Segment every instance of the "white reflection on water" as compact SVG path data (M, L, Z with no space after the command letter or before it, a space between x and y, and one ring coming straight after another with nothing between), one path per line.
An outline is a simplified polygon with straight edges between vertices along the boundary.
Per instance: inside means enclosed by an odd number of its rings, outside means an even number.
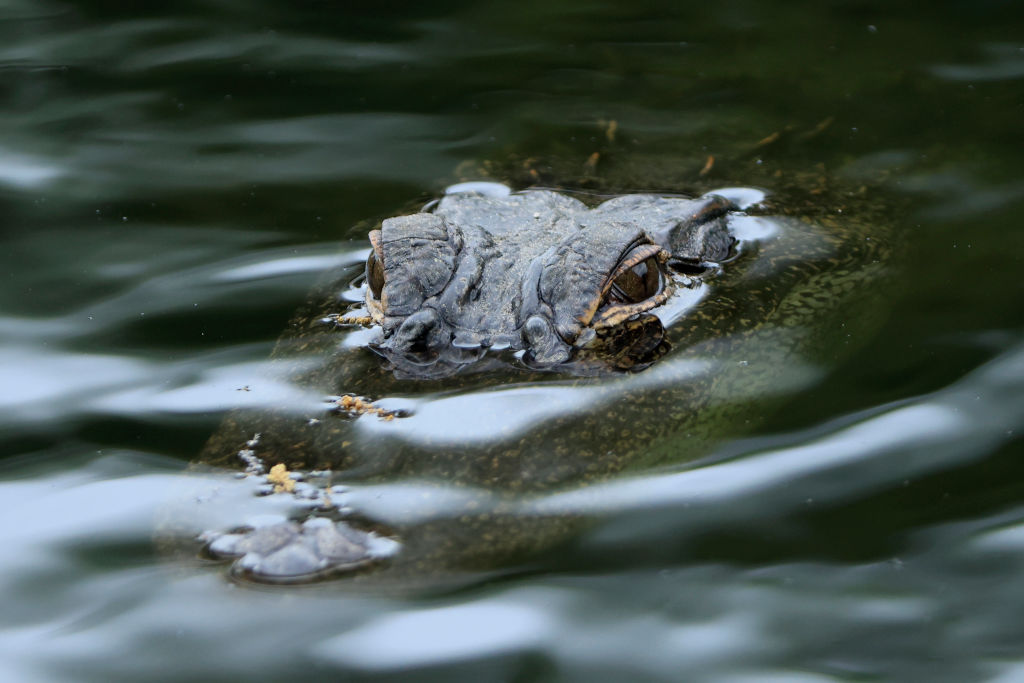
M31 129L34 122L19 122L21 147L34 159L32 166L12 165L7 179L45 181L63 198L95 202L130 199L159 187L161 192L232 190L257 184L304 185L314 182L344 183L353 179L382 178L412 182L427 186L449 173L458 160L451 138L458 138L467 124L459 115L376 112L300 117L225 125L203 119L184 123L166 120L112 125L100 136L71 144L46 157L45 134ZM62 114L76 106L55 96L50 105ZM379 140L389 140L388 153L382 155ZM395 164L395 159L415 159L417 163ZM223 145L223 150L210 154L208 146ZM60 173L46 178L46 169L56 169ZM7 119L0 113L0 124Z
M89 336L118 337L125 327L148 318L159 321L161 316L180 314L206 315L205 309L229 298L234 308L265 308L274 296L290 300L305 294L313 277L324 270L365 260L366 249L340 252L336 243L307 245L299 248L250 250L243 256L232 255L153 276L152 271L165 267L159 249L137 254L130 243L121 242L103 255L109 261L90 264L99 271L128 263L134 264L128 284L120 291L95 302L85 303L71 313L50 318L0 317L0 334L7 344L0 348L0 425L19 425L88 414L136 415L185 414L286 404L297 409L320 409L322 397L289 382L284 369L267 360L272 343L236 344L222 350L165 353L112 348L89 343ZM197 248L194 258L209 261L213 247ZM301 361L291 361L288 372L301 368Z
M298 412L323 409L323 397L319 393L307 391L289 381L274 364L268 362L258 363L241 363L218 366L200 359L163 369L172 371L173 375L187 377L180 386L166 386L171 382L157 383L150 381L138 386L126 386L93 402L93 407L100 411L123 415L172 413L186 414L242 408L276 407L287 406ZM302 364L295 362L292 369L298 369Z
M795 435L796 445L767 450L689 470L620 478L601 484L522 500L520 510L525 514L579 513L602 515L667 506L690 510L670 519L673 528L698 528L706 523L705 511L712 510L715 517L761 519L767 507L780 515L814 500L835 503L874 491L990 453L1024 421L1024 404L1009 397L1018 393L1024 380L1024 346L1001 356L945 390L912 401L872 410L865 415L841 418L823 435ZM352 503L371 515L396 521L458 512L459 505L439 505L450 492L456 504L471 493L469 488L447 489L441 484L423 484L430 497L413 495L418 489L406 484L357 487L352 491ZM626 542L637 534L628 519L621 529L613 525L604 532L608 543ZM452 425L439 415L438 439L446 428L477 434L462 422ZM483 506L489 504L489 493L477 490L474 494ZM474 397L455 397L468 403ZM989 400L978 400L983 393Z
M742 187L722 187L710 191L708 194L715 194L723 196L730 200L740 208L744 210L752 207L763 201L766 197L765 192L754 188Z
M0 482L0 497L7 512L17 510L18 523L8 530L9 552L0 553L0 576L17 577L19 572L50 571L55 557L50 555L62 546L84 543L122 542L127 538L147 539L155 526L156 501L161 500L176 478L172 474L139 473L146 461L135 463L119 456L109 456L105 463L100 460L85 469L72 469L43 478ZM123 479L119 472L133 475Z
M729 226L736 238L742 241L754 241L771 239L784 229L782 219L760 216L735 215L729 219Z
M377 434L440 447L450 445L504 440L539 426L552 419L577 412L599 410L602 405L618 400L633 388L663 385L668 382L691 380L711 370L715 365L708 361L676 357L657 364L658 371L605 379L600 385L547 384L511 386L448 396L432 397L428 400L387 400L379 402L382 408L409 410L411 415L395 421L359 420L356 428L368 434Z
M552 497L544 504L574 510L593 508L597 512L633 507L640 500L645 506L680 502L684 499L707 502L728 498L739 498L819 472L834 472L846 466L901 451L911 446L920 448L946 442L964 431L967 420L951 408L933 405L917 405L895 409L817 441L787 449L776 450L677 474L635 478ZM813 489L801 488L805 495L813 491L816 496L836 501L847 491L849 482L840 477L820 482ZM905 469L906 464L895 463L883 477L888 482L894 474Z
M977 537L972 545L976 550L986 552L1017 552L1024 551L1024 523L1019 523L1006 527L998 528L984 532Z
M420 400L401 399L380 401L382 408L411 411L409 415L399 420L387 422L373 419L361 419L356 422L357 429L369 435L381 434L414 443L428 444L440 447L469 443L485 443L489 441L506 439L561 415L578 411L593 405L593 400L585 389L563 386L550 385L516 387Z
M0 184L12 186L21 189L37 189L46 185L51 181L61 176L62 172L59 167L44 161L25 155L17 154L0 147Z
M547 595L533 596L532 607L517 601L512 604L495 601L488 601L385 615L373 620L350 632L314 645L311 652L320 658L354 667L361 670L398 670L490 656L500 653L540 648L558 637L559 630L552 602L559 603L558 594L552 591L543 591Z
M96 331L80 320L90 316L110 329L140 317L194 310L200 305L208 306L230 301L233 310L255 309L265 311L269 305L278 300L291 303L305 294L316 275L327 269L357 263L366 258L364 249L339 252L337 242L285 248L250 250L243 256L231 256L209 263L202 263L153 277L138 279L136 283L119 294L107 298L74 314L83 333Z
M30 419L45 420L66 413L67 403L94 398L125 384L148 379L151 373L145 363L120 357L89 354L54 353L39 349L8 347L0 350L0 406L7 419L18 420Z
M413 414L396 421L358 420L358 429L369 434L379 433L397 437L410 442L433 444L440 447L462 443L481 443L492 440L503 440L541 424L547 420L594 405L586 389L551 385L517 387L437 398L411 403ZM381 401L381 406L390 409L404 408L404 404Z
M946 64L931 66L931 72L941 78L953 81L967 81L971 82L1009 80L1024 78L1024 46L1010 43L991 43L981 47L988 59L980 63L974 64Z
M239 362L217 353L171 361L96 354L79 354L26 347L7 347L0 350L0 424L18 424L68 418L80 414L153 415L164 413L191 414L235 408L290 405L297 410L322 408L322 396L302 389L287 380L280 368L269 362ZM255 351L248 349L241 355L266 354L267 348L260 344Z
M1019 346L979 368L944 390L887 408L875 409L848 426L849 418L840 420L825 436L803 436L794 447L772 449L696 469L629 478L537 499L530 509L536 512L587 511L597 514L632 511L651 511L652 526L640 535L634 518L616 519L592 537L597 544L613 547L654 542L666 534L698 533L708 523L708 511L717 519L761 523L767 508L774 519L818 501L833 505L847 499L860 499L873 492L887 490L904 482L987 456L1013 436L1024 420L1024 404L1019 400L1024 384L1024 347ZM662 507L674 512L660 515L652 512Z
M724 664L758 650L769 650L774 640L755 620L736 614L710 618L706 622L681 625L661 616L625 614L613 630L605 624L589 624L567 618L580 606L577 597L565 591L540 588L526 588L468 603L438 608L411 610L370 619L357 629L314 645L310 651L318 658L361 671L399 671L486 658L505 653L540 651L581 667L605 664L624 654L623 643L644 643L644 656L624 659L634 671L645 670L652 674L684 665L691 669Z
M213 282L234 282L278 277L302 273L320 273L347 263L364 260L369 253L368 249L338 255L336 249L331 249L331 253L281 256L276 258L269 258L265 253L259 261L222 270L210 276Z
M524 579L422 601L376 597L344 591L344 582L307 591L242 591L229 589L216 571L180 566L165 569L153 560L97 570L81 553L108 553L107 544L146 544L165 500L175 500L175 510L193 509L200 522L238 523L241 515L287 511L288 498L243 496L252 482L217 477L193 479L167 473L168 462L127 453L0 483L0 514L15 521L0 561L0 590L8 597L0 618L0 651L8 671L32 680L61 680L60 666L131 678L165 661L184 677L199 676L217 666L256 667L279 676L311 662L338 673L390 673L463 666L469 661L519 666L522 657L543 656L559 667L620 680L685 671L689 680L822 680L788 668L801 665L813 671L825 657L865 674L889 672L895 680L914 680L932 658L951 655L969 669L1019 639L1020 510L911 532L918 540L901 559L846 564L800 560L749 567L707 564L611 569L589 576L533 574ZM941 391L849 421L843 418L794 446L765 450L689 472L665 473L591 488L594 498L567 492L523 503L523 512L581 510L611 514L688 500L696 504L670 512L671 529L626 518L620 535L611 526L591 534L591 540L627 554L626 535L647 545L684 543L720 522L742 518L752 523L785 515L811 496L860 497L899 487L903 479L955 467L992 451L1023 420L1024 406L1015 400L1024 382L1024 347L1018 347ZM413 518L423 490L410 483L353 488L351 504L370 515L401 500ZM418 514L437 514L438 503L473 494L437 486ZM1009 681L1021 664L1005 657L988 671ZM223 499L201 495L182 504L182 489L201 492L206 485L223 488Z

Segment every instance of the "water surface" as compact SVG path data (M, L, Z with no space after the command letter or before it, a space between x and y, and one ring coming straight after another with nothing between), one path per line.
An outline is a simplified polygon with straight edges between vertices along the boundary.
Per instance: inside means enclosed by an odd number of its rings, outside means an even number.
M608 3L431 3L420 7L210 2L140 9L124 3L14 1L0 8L0 276L0 506L9 521L7 548L0 555L0 653L11 681L274 680L300 674L316 680L692 680L696 681L1015 680L1023 674L1024 483L1019 436L1024 420L1020 209L1024 206L1024 23L1013 3L940 3L923 12L911 3L801 3L784 8L744 1L651 11ZM338 585L263 589L230 581L221 566L166 556L153 540L169 502L179 505L185 469L229 409L259 404L265 395L243 389L259 378L277 401L296 389L274 378L266 359L283 327L325 269L358 264L375 221L422 205L477 164L516 165L531 158L549 185L544 158L584 176L634 166L655 179L631 189L704 189L718 185L770 185L774 169L812 171L837 188L865 186L888 206L901 249L892 259L877 324L851 326L850 347L765 402L763 410L697 461L516 501L523 515L563 511L591 514L598 522L548 554L447 591L361 594ZM380 517L415 515L416 481L354 485L351 504ZM423 423L474 394L414 404ZM210 474L227 491L243 483ZM516 411L527 430L534 416Z

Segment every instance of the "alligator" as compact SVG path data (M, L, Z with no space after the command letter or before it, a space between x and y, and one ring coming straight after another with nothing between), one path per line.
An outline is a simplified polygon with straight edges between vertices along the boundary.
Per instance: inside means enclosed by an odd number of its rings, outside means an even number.
M761 190L725 187L694 198L651 193L607 197L534 189L515 192L503 184L461 183L417 213L390 218L370 233L366 262L354 279L351 268L328 279L282 337L274 356L313 400L230 414L199 458L206 465L248 470L247 491L288 501L282 513L203 534L203 552L209 559L233 558L232 575L241 580L293 583L346 575L351 580L415 583L503 565L570 537L582 520L570 510L543 511L544 493L602 481L624 471L689 462L707 454L717 435L734 429L753 400L805 387L851 332L868 329L873 305L864 286L878 281L888 249L884 224L825 212L811 219L780 216ZM352 285L362 289L362 305L346 311L337 294Z
M567 366L586 348L588 358L603 358L611 368L645 368L663 349L664 328L650 311L667 301L676 286L695 288L704 274L717 270L731 256L736 239L727 226L728 212L740 209L735 201L715 193L696 200L640 194L618 197L591 208L578 199L542 189L512 194L508 187L493 183L474 183L455 187L429 211L388 219L368 236L372 245L366 266L366 305L385 336L378 348L402 375L418 377L452 373L491 349L522 349L522 363L538 367ZM671 271L693 276L673 280Z

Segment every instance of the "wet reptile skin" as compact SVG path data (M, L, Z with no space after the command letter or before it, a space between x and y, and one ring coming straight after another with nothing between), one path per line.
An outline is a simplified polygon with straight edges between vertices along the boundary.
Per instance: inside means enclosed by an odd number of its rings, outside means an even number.
M581 348L594 363L603 355L611 368L632 368L649 363L662 335L653 324L647 326L648 333L623 346L626 335L615 334L639 319L658 320L647 313L666 301L675 287L697 287L699 278L672 278L672 271L711 272L730 256L734 241L728 223L739 207L728 198L713 193L694 200L638 194L611 199L591 208L576 198L543 189L512 193L504 185L472 183L450 192L427 211L385 220L380 230L370 233L375 252L369 258L380 282L366 289L367 304L385 337L378 347L404 377L433 377L456 372L492 348L524 350L523 361L534 366L570 370ZM632 299L617 285L621 281L626 290L639 289ZM610 339L620 342L620 347L608 349Z
M331 469L335 482L432 482L446 489L455 487L465 499L459 508L425 505L414 519L377 519L356 510L355 526L380 523L403 544L395 557L345 575L348 582L412 586L443 581L466 570L500 566L565 538L582 521L569 511L540 512L528 503L544 492L582 486L628 470L692 460L708 454L719 434L733 434L772 403L771 395L785 395L813 383L819 367L833 364L854 335L867 335L877 310L869 286L879 281L889 250L889 238L876 214L857 216L848 203L844 214L831 208L800 218L784 216L771 196L749 212L770 217L741 216L729 228L739 239L735 254L702 281L675 273L676 291L665 304L650 311L665 318L667 354L644 371L578 376L569 364L560 374L557 364L538 373L512 342L508 351L480 353L481 358L440 379L415 380L387 346L389 336L377 333L377 352L340 346L348 331L324 323L325 316L339 312L337 293L352 272L330 279L284 334L275 353L282 367L292 367L291 380L325 396L348 393L380 398L426 394L421 406L444 404L443 399L465 395L482 398L474 419L502 426L507 406L492 400L507 386L553 388L586 399L569 410L556 402L527 428L454 443L443 438L413 435L417 416L385 422L370 414L353 420L318 409L298 411L293 408L232 413L199 457L204 464L239 469L238 451L258 432L258 455L266 464L283 463L291 470ZM649 200L624 197L616 202L646 206ZM517 326L506 322L507 339L513 338Z

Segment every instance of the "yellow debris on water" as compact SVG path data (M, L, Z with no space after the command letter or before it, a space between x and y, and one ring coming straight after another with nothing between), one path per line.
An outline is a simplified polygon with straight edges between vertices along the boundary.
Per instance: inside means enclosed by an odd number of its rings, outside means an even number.
M346 394L338 398L335 403L343 410L358 414L374 414L386 421L394 420L396 413L376 406L371 401L355 396Z
M334 317L334 323L340 325L360 325L367 326L372 325L373 321L372 317L368 315L364 316L338 316Z
M781 135L780 132L776 131L763 138L756 143L755 142L754 148L759 148L773 143L779 139Z
M699 176L704 176L708 174L712 169L714 165L715 161L715 157L713 155L709 155L706 162L703 167L699 173Z
M295 482L291 477L286 465L279 463L271 468L267 476L267 481L274 485L274 493L291 492L295 489Z

